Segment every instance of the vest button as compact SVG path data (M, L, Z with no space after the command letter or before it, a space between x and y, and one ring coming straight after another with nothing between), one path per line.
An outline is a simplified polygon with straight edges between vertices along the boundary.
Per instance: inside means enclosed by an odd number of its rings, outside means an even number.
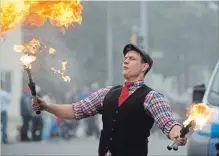
M116 112L118 115L118 110Z
M116 129L112 128L112 132Z
M110 141L112 141L112 137L110 137Z
M114 122L116 122L115 118L113 121Z

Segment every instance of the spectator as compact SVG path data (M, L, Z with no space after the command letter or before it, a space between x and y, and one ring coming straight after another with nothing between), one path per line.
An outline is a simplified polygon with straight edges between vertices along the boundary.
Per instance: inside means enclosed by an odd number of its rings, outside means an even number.
M11 94L5 90L3 85L5 84L1 83L0 93L0 97L1 113L1 117L2 133L2 142L3 144L7 144L8 143L7 136L7 125L8 121L7 112L8 112L7 108L11 101L12 100L11 95Z
M42 132L42 139L45 143L46 142L50 139L53 126L56 121L56 117L53 115L47 112L42 112L43 126L44 124ZM49 103L56 103L56 101L54 95L51 93L47 93L49 94L45 94L42 98Z
M101 130L99 130L97 121L98 117L97 119L98 116L92 116L92 117L85 119L86 129L86 135L89 136L93 136L93 135L98 139L99 139L100 133L98 132ZM94 82L92 83L90 88L91 92L96 92L99 88L99 84L96 82Z
M42 135L43 122L42 117L41 115L37 115L34 111L32 114L32 137L33 141L41 141ZM40 87L36 85L36 92L38 97L41 97L41 91Z
M28 137L29 124L32 118L32 114L31 101L31 92L29 88L30 87L26 85L23 87L23 91L20 102L20 112L22 119L23 124L22 122L21 133L21 141L29 141L30 139Z

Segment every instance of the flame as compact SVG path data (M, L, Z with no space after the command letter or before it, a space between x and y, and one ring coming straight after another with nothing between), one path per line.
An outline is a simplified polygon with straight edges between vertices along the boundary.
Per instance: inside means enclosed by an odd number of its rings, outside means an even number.
M72 79L68 76L65 76L65 72L68 71L66 69L67 61L63 62L62 63L62 69L60 70L55 69L55 67L52 67L51 70L55 73L61 74L61 75L65 82L70 82L71 80Z
M53 48L49 48L49 54L54 55L56 52L57 51Z
M13 48L15 52L23 52L23 53L27 52L33 54L35 54L39 49L41 44L39 40L34 37L33 37L31 41L27 43L25 43L22 45L14 45L14 48Z
M15 52L19 52L20 53L24 51L25 49L26 48L22 45L14 45L13 51L14 49Z
M16 52L23 53L20 59L23 64L28 68L31 68L31 63L35 61L36 60L36 56L35 55L39 49L40 48L40 44L41 44L39 40L38 40L34 37L30 42L26 43L25 43L22 45L14 45L13 50Z
M31 63L36 60L36 57L35 56L27 55L28 54L21 56L21 58L20 59L23 64L24 64L25 68L27 68L31 69Z
M80 0L56 1L41 1L31 0L27 1L15 0L2 0L1 3L1 35L4 36L9 32L16 28L17 26L21 26L25 24L29 24L35 26L43 26L47 20L51 23L50 24L54 26L59 28L62 33L65 33L66 29L70 26L75 22L81 24L82 20L82 5L80 4Z
M212 121L212 111L206 104L202 103L197 103L199 104L193 104L188 108L187 115L188 116L187 120L184 121L183 125L186 126L191 122L194 122L195 124L194 130L201 129L208 123Z

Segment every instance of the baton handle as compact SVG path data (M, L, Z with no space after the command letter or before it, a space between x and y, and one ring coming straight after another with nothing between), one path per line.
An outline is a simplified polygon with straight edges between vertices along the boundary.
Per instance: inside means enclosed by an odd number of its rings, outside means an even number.
M35 82L33 82L31 74L30 69L28 66L24 65L24 69L26 70L28 75L29 81L28 85L31 91L32 96L35 103L39 104L37 97L36 89ZM42 112L39 110L37 110L36 113L38 115Z
M35 103L38 103L38 100L36 96L33 96L33 99ZM41 112L42 111L38 110L36 112L37 115L41 114Z
M175 144L175 143L174 139L173 142L167 146L168 151L169 150L172 150Z
M182 128L182 130L180 132L180 138L185 138L185 135L190 131L186 128ZM173 147L173 150L176 151L178 150L178 145L176 143Z
M183 128L185 127L183 127L180 132L180 138L185 138L185 135L189 132L189 128L187 127ZM173 147L173 150L176 151L178 150L178 146L176 143Z
M38 99L36 94L35 83L36 82L30 81L28 85L31 91L32 96L35 103L39 104ZM39 110L37 110L36 113L38 115L42 112Z
M186 134L189 132L189 129L192 125L192 120L186 127L182 127L182 129L180 131L180 136L178 137L182 138L185 138ZM178 149L178 147L179 145L175 143L175 140L173 140L172 144L168 145L167 148L168 150L172 150L173 149L175 151L179 150Z

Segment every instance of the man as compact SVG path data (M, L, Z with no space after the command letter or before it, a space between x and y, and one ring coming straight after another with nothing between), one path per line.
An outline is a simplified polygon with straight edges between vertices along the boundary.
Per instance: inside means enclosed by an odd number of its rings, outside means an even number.
M124 85L104 88L99 90L83 100L80 101L71 105L58 105L48 104L41 99L40 99L40 105L33 103L33 109L36 110L40 109L49 111L59 117L71 119L77 119L77 120L95 115L99 113L102 114L103 128L101 132L99 147L99 156L111 155L114 156L147 156L148 152L148 138L150 134L150 130L155 120L159 127L166 136L177 143L177 144L182 146L186 144L186 139L178 138L181 128L180 124L173 118L169 105L161 94L146 86L143 81L145 76L152 67L153 61L149 55L133 44L129 44L124 47L123 53L124 57L123 68L122 73L126 81Z

